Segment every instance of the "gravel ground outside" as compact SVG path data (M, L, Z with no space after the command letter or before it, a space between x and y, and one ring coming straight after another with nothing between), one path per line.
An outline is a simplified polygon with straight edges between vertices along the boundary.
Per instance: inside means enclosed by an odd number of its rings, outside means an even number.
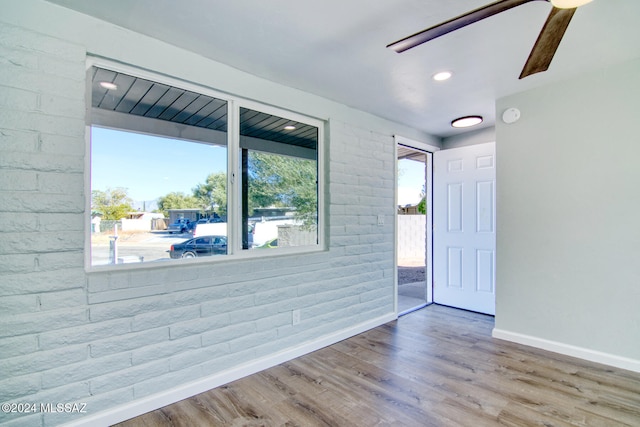
M426 269L425 266L398 266L398 284L401 285L411 283L420 282L424 282L425 280Z

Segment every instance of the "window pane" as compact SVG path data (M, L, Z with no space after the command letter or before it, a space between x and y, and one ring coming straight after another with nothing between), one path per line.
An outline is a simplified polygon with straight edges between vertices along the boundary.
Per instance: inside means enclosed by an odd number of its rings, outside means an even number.
M240 108L240 143L242 167L242 184L243 249L316 245L318 241L317 223L318 219L317 151L318 141L318 128L307 124L244 108Z
M175 87L103 69L95 68L90 71L92 80L91 145L91 265L168 261L174 258L223 254L227 251L195 250L185 252L188 241L197 235L227 235L226 215L227 211L227 103L222 100Z

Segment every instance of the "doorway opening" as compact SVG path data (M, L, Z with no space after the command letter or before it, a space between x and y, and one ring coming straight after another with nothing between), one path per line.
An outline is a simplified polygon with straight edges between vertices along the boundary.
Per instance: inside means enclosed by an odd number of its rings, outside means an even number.
M432 153L426 150L430 147L414 141L400 140L396 137L397 147L397 219L396 224L397 312L400 316L424 307L433 301L432 296Z

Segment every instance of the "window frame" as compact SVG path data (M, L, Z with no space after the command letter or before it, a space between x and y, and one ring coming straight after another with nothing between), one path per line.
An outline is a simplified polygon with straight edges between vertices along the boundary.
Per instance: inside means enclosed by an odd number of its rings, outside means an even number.
M326 120L280 107L228 93L202 84L193 82L101 58L89 57L86 63L86 85L85 160L85 248L84 255L86 272L109 271L124 271L130 269L160 268L193 264L214 263L245 259L259 258L326 251L325 234L326 221L325 200L325 161L324 152ZM91 242L91 187L91 162L92 150L91 146L92 106L91 80L89 76L93 66L122 73L216 98L227 103L227 210L227 255L223 257L206 257L190 259L172 260L168 262L148 262L120 264L92 265ZM242 249L242 216L241 207L242 195L240 155L240 108L246 108L303 123L317 128L318 136L316 154L317 180L316 184L317 198L317 244L291 247L280 247L275 250L261 251ZM119 131L134 132L130 129L111 127ZM173 137L166 134L158 134L143 132L151 135ZM95 126L109 127L99 124Z

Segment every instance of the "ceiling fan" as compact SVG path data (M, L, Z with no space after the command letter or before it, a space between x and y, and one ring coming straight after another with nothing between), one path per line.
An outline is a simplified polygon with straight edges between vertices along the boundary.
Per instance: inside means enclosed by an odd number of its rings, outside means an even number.
M443 35L502 12L532 1L548 1L552 3L553 7L537 39L520 75L519 79L547 70L559 45L572 17L578 7L588 3L593 0L500 0L474 10L390 44L386 46L400 53Z

